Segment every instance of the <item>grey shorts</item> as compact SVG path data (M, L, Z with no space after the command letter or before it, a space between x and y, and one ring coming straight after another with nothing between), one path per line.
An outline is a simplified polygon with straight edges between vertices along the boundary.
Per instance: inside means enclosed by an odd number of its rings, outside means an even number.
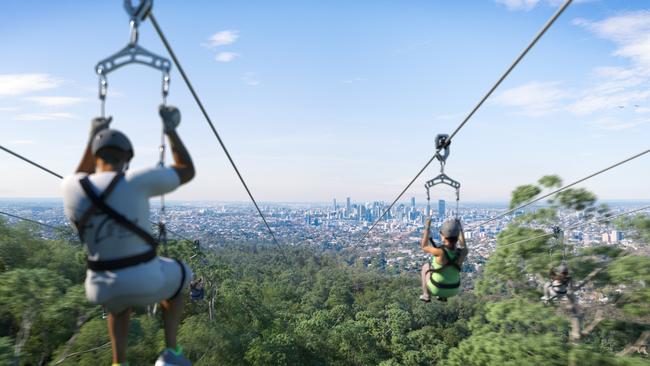
M96 271L87 270L85 285L86 297L91 303L103 305L108 312L118 313L130 307L150 305L165 300L170 299L188 287L193 275L190 268L184 263L180 262L184 268L175 260L163 257L157 257L148 262L115 271Z

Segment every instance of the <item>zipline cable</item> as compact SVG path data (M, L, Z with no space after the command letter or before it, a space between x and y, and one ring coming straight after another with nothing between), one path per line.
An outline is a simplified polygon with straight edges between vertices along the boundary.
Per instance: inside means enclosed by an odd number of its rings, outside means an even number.
M483 225L491 222L508 215L516 211L529 206L546 198L556 194L566 189L576 185L601 174L635 159L644 155L650 152L650 148L626 159L614 164L574 182L557 189L520 206L516 207L482 222L470 226L468 230L474 229Z
M9 213L8 212L0 211L0 214L17 219L36 224L55 230L57 230L62 229L62 228L51 225L34 220Z
M27 158L22 156L21 155L10 150L0 145L0 149L1 149L10 154L28 163L41 169L58 178L62 179L64 177L60 175Z
M589 221L574 225L564 229L566 231L571 230L585 226L590 224L594 224L612 220L619 217L629 215L637 212L646 210L650 209L650 205L639 208L614 215L602 218L595 221ZM511 243L503 245L497 245L497 249L500 248L507 247L515 245L529 241L555 235L552 231L551 233L545 233L534 237L521 240Z
M29 163L45 172L54 176L60 179L63 179L63 176L39 164L34 162L19 154L5 148L0 145L0 149L1 149L22 160ZM194 241L185 237L177 232L172 231L167 228L167 231L178 237L187 241ZM52 226L28 219L19 217L14 217L16 218L24 220L47 226L51 228L58 229ZM0 214L4 214L8 216L12 216L13 215L0 211ZM153 225L159 225L156 222L150 221Z
M274 242L282 252L282 255L286 257L282 248L266 219L248 186L236 165L228 150L216 129L193 86L180 63L167 39L161 29L152 11L148 15L148 16L152 24L172 59L202 113L208 124L223 150L241 182L268 230L271 235Z
M481 99L460 124L451 134L447 140L446 145L436 150L435 154L433 155L389 206L380 216L366 232L360 240L359 243L363 242L376 225L381 221L397 202L433 161L438 153L446 146L448 146L456 135L473 116L484 103L493 93L540 39L572 2L572 0L567 0L546 23L533 39L501 76L497 81Z

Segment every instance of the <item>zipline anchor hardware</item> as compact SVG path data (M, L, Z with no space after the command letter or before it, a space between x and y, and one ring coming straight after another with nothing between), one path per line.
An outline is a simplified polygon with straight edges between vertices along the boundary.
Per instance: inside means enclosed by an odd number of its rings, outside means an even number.
M427 196L427 207L430 208L430 188L436 185L443 184L450 186L455 189L456 195L456 206L455 217L458 218L459 207L460 189L461 183L451 178L444 173L444 168L450 153L450 146L449 135L445 134L438 134L435 140L437 154L434 156L440 163L440 174L425 183L425 187ZM426 215L431 215L428 211Z
M121 67L133 63L137 63L157 69L162 72L162 91L163 101L165 101L169 91L169 74L172 66L172 62L166 58L151 52L138 45L138 28L142 21L144 21L151 10L153 4L153 0L141 0L139 5L134 7L131 0L124 0L124 7L130 18L130 37L128 45L114 54L98 62L94 69L99 77L99 98L101 102L101 116L105 117L105 102L108 88L107 75Z

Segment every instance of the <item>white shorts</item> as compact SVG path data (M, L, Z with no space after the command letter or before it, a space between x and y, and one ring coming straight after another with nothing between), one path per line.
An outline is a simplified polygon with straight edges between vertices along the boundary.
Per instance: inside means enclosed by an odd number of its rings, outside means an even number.
M177 261L169 258L157 257L148 262L115 271L97 271L87 270L85 285L86 297L91 303L103 305L108 312L118 313L132 306L146 306L165 300L170 299L187 287L193 275L189 266L182 262L183 270Z

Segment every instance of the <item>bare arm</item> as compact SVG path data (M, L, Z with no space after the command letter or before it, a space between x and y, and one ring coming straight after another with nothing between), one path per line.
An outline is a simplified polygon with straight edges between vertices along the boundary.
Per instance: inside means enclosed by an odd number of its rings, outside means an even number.
M425 221L425 226L423 235L421 243L421 249L426 253L432 254L433 255L437 257L441 256L443 253L442 249L436 248L432 246L429 246L429 242L430 228L431 220L427 219L426 223Z
M108 128L112 120L112 117L104 118L106 117L96 117L91 122L91 126L89 138L86 148L84 152L81 160L76 170L77 173L84 173L91 174L95 172L96 168L96 162L95 158L92 153L91 148L92 142L97 133Z
M91 174L95 172L96 166L96 162L94 157L92 154L90 140L84 152L81 160L76 170L76 173L84 173Z
M464 230L461 228L459 240L459 245L460 251L459 256L457 260L457 265L461 266L465 259L468 253L468 249L466 244L466 240L464 234Z
M195 169L191 158L188 151L175 130L166 133L167 135L170 145L174 162L171 166L177 173L180 179L181 184L184 184L190 181L195 175Z

